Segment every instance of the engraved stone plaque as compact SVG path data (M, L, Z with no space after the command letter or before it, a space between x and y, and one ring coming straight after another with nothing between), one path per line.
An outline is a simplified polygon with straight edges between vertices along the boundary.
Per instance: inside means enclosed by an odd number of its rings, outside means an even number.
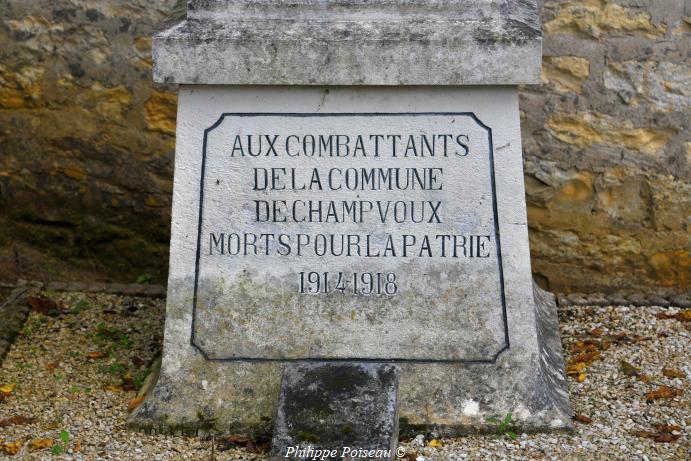
M225 113L204 134L195 290L193 344L210 359L363 359L430 361L491 361L508 345L493 160L492 131L471 112L450 113Z

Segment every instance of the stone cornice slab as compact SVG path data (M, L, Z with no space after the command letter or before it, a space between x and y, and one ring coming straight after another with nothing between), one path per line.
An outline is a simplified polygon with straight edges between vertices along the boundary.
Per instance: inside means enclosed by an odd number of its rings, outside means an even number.
M153 42L154 78L156 82L185 84L282 85L509 85L539 83L542 38L536 2L525 0L430 0L423 1L357 0L234 1L230 0L191 0L188 5L187 19L156 35Z

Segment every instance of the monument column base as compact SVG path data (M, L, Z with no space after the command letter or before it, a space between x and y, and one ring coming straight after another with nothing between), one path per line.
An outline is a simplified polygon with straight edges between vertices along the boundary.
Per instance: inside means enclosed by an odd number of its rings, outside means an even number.
M511 417L515 431L557 430L572 427L552 297L532 287L517 85L540 83L541 33L535 0L361 1L273 1L189 0L187 19L156 35L153 40L154 79L179 85L169 279L162 366L158 383L130 419L130 427L153 431L237 433L268 432L276 415L282 375L287 364L308 362L393 364L400 369L398 395L401 431L405 432L435 430L445 435L494 430L491 420Z
M534 285L534 310L538 334L539 352L526 361L512 355L510 350L502 353L495 364L400 364L400 379L398 398L400 418L399 429L401 435L412 436L434 430L441 436L454 436L478 433L494 433L497 427L488 418L503 419L507 413L512 412L512 429L517 432L541 432L571 430L573 426L559 332L555 296ZM257 364L249 363L222 364L217 370L216 380L222 377L223 385L214 398L203 398L204 380L181 379L185 370L169 373L164 368L156 385L144 402L129 417L128 428L149 433L167 433L197 435L213 434L222 435L240 434L265 435L272 430L278 403L284 363ZM222 395L224 408L218 408Z

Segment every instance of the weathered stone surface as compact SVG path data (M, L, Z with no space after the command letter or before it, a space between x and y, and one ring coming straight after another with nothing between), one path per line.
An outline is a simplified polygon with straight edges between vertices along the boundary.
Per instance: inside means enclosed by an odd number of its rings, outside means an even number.
M379 85L448 85L537 83L540 73L541 35L536 2L523 0L375 0L348 0L323 2L318 0L245 2L200 0L190 2L187 20L154 36L154 78L157 82L191 84Z
M275 413L282 366L286 359L299 360L319 351L321 359L344 359L348 352L371 359L377 353L401 360L412 354L411 360L402 360L399 393L401 422L407 431L433 428L446 435L490 429L487 419L512 412L517 426L527 431L570 428L570 413L565 395L558 340L548 331L556 323L556 309L533 292L527 243L517 91L510 87L478 88L365 88L184 86L180 89L171 262L163 362L158 385L131 417L131 427L158 430L209 430L229 432L266 430ZM273 325L274 342L254 341L252 329L240 332L246 344L239 345L228 331L281 313L283 298L263 296L281 290L286 300L295 294L296 284L254 274L288 271L301 260L272 261L269 268L259 264L260 256L241 273L231 273L247 261L227 254L206 269L206 283L196 284L193 261L210 262L200 256L208 242L199 240L200 210L218 214L216 223L247 226L257 225L241 211L226 212L221 196L204 193L214 207L205 210L200 192L204 146L214 148L210 127L222 127L220 115L230 110L242 114L255 112L259 106L263 112L312 114L389 112L446 113L470 112L492 132L497 207L505 292L505 341L502 349L486 356L473 349L477 334L492 338L492 327L470 314L467 319L461 314L474 308L453 297L460 291L473 291L462 279L448 285L448 294L456 308L457 317L434 306L420 306L409 300L401 306L370 311L368 323L357 323L358 310L325 304L316 314L324 318L300 317L300 303L287 305L296 312ZM394 338L374 348L357 340L371 341L373 331L385 336L386 313L405 318L407 306L429 315L415 324L419 337L409 337L413 345L397 344ZM239 160L231 164L215 164L209 192L219 186L234 203L246 203L245 185L235 190L227 180L247 177ZM197 329L193 306L201 298L212 317L206 320L207 336L201 348L192 333ZM435 271L400 271L415 276L421 289L431 291L447 282L435 279ZM280 127L296 128L294 124L255 117L254 124L241 127L243 134ZM466 344L461 336L438 350L426 338L460 333L471 339ZM294 347L284 333L295 334L313 335L312 348ZM488 213L479 203L462 222L482 224ZM227 327L213 331L213 314L229 315ZM482 143L470 145L478 161L490 153ZM341 344L325 329L340 330L351 340ZM479 187L470 169L460 176L472 187ZM218 145L228 154L234 147L225 136ZM252 355L233 356L233 350L248 347ZM417 125L428 133L429 115ZM233 317L233 312L244 311L248 305L255 311ZM488 282L476 288L494 294ZM295 298L307 306L308 293ZM440 119L435 126L448 128L448 121ZM469 128L460 120L455 123L460 131ZM333 129L350 127L329 121ZM257 329L257 337L266 338L266 332ZM477 174L488 172L477 164ZM313 259L315 267L322 267L318 258ZM364 331L348 330L355 324ZM466 193L461 186L454 195ZM469 324L457 323L458 316ZM367 261L370 268L380 264Z
M299 362L285 365L281 384L276 421L274 427L271 454L277 459L310 459L314 456L301 456L299 451L308 447L331 452L326 456L317 459L367 459L390 460L394 458L398 439L397 393L400 368L392 364L341 362ZM374 456L357 456L371 450L375 452Z

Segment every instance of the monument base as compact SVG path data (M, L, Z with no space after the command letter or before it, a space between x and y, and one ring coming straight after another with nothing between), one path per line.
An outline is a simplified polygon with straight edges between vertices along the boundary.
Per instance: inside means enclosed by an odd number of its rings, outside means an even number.
M532 355L512 347L502 352L493 363L400 363L399 406L401 435L412 435L433 430L440 435L449 436L496 431L495 425L488 422L489 418L503 418L507 413L512 412L512 429L517 432L539 432L572 429L572 422L559 335L556 303L553 295L534 286L533 297L538 349ZM128 428L151 433L200 434L265 434L271 430L278 405L281 377L285 362L209 362L199 354L182 362L173 352L164 355L163 366L157 384L140 407L133 412L128 421Z
M360 459L386 461L394 459L398 438L397 392L399 377L399 368L391 364L345 362L301 362L287 365L284 370L276 420L273 432L271 459L306 459L338 460Z

